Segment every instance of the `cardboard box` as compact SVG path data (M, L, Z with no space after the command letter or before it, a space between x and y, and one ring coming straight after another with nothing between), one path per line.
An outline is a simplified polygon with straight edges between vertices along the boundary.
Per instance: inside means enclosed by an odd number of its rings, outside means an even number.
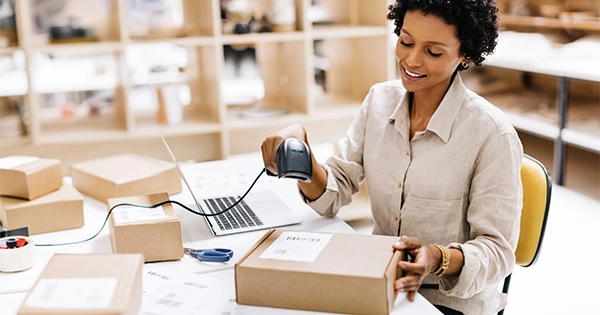
M84 225L83 196L73 186L65 184L59 189L40 197L30 201L18 198L6 197L0 197L0 220L3 226L9 229L14 229L28 226L29 234L37 234L82 227Z
M140 312L142 300L142 289L143 259L142 255L135 254L112 255L108 254L55 254L49 261L19 309L18 315L48 314L53 315L63 314L100 315L114 315L119 314L136 315Z
M181 226L180 221L177 217L171 204L168 203L152 209L128 206L114 208L109 220L111 244L114 253L140 253L144 255L145 262L176 260L183 258L183 246ZM125 203L150 206L170 199L166 193L148 195L108 199L109 209L120 203Z
M235 279L237 303L250 305L352 314L389 314L395 301L396 295L393 283L401 274L397 267L397 262L404 258L404 252L393 250L392 245L399 237L356 234L337 234L318 232L290 231L271 228L239 261L235 267Z
M166 192L170 195L178 193L182 190L180 174L173 163L162 160L135 154L122 154L71 164L70 171L74 186L82 193L104 202L111 198L144 195Z
M63 184L63 176L60 160L41 158L29 156L8 156L0 159L0 195L32 200L60 188Z

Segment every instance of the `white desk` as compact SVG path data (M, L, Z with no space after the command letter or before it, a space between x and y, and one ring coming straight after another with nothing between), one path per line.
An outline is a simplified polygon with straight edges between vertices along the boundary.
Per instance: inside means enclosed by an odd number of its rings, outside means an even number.
M225 247L233 249L235 253L232 261L226 264L203 264L187 256L180 260L145 264L145 270L154 269L202 274L224 273L225 281L230 281L233 289L233 267L237 261L266 231L261 231L224 236L214 237L202 217L190 213L178 206L173 206L182 225L183 246L196 248ZM82 244L54 247L36 247L34 267L25 271L14 273L0 273L0 303L4 315L15 314L47 262L54 253L112 253L108 228L105 227L95 239ZM228 160L202 163L184 164L182 166L190 181L197 182L200 174L212 184L204 188L208 194L226 188L234 193L244 191L259 173L262 168L259 154L237 156ZM301 201L294 180L280 180L264 175L255 186L254 190L271 189L275 190L289 207L295 211L303 219L301 224L285 228L340 233L356 233L353 229L340 219L321 217ZM37 243L58 243L85 239L95 234L99 229L107 214L107 205L99 201L85 196L84 201L85 224L82 228L30 236ZM419 294L415 303L410 303L404 299L404 294L400 294L393 313L412 314L440 314L437 310ZM170 197L191 207L195 207L190 194L185 187L182 193ZM234 307L246 308L243 314L254 312L263 313L270 309L241 306L234 303ZM291 311L295 314L313 314L308 312ZM289 311L277 310L277 314ZM233 307L224 303L223 307ZM227 294L235 292L230 290Z

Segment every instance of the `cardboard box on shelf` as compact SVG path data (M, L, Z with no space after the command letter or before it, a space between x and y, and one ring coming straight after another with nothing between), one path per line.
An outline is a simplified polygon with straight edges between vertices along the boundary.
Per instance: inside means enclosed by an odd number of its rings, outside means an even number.
M143 257L139 254L55 254L49 261L25 299L18 311L18 315L44 314L53 315L61 314L128 315L136 315L140 312L142 300L142 281Z
M271 229L239 260L235 267L236 299L239 304L351 314L389 314L393 306L396 296L393 283L401 274L397 267L397 262L405 258L404 251L394 251L391 245L399 239L391 236L294 231Z
M35 157L33 156L7 156L0 159L0 195L32 200L60 188L63 184L63 176L60 160Z
M82 227L84 225L83 196L71 185L66 184L57 190L49 193L33 200L26 200L18 198L8 197L0 197L0 220L5 228L10 229L14 229L28 226L29 234L37 234Z
M180 174L173 163L137 154L122 154L75 163L71 165L70 171L74 186L82 193L104 202L111 198L143 195L166 192L170 195L178 193L182 190Z
M129 206L120 206L114 208L109 220L111 244L114 253L140 253L144 255L145 262L176 260L183 258L183 244L180 220L176 216L172 205L168 203L152 209ZM168 200L169 196L165 193L148 195L116 198L108 199L109 210L118 204L124 203L149 206Z

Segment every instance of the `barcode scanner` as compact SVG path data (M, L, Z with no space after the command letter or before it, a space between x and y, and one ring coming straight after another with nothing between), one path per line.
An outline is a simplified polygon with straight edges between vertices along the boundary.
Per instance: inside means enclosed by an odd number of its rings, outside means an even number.
M278 175L266 170L266 171L269 176L276 176L279 178L290 178L300 180L307 183L311 183L312 173L312 161L309 149L305 142L295 138L286 138L280 145L276 153L276 162L278 171Z

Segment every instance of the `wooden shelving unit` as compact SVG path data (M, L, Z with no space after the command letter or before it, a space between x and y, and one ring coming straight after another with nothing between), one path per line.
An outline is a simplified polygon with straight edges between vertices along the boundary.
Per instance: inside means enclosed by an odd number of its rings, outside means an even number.
M389 44L390 31L386 17L388 0L329 0L324 3L331 14L332 25L312 25L307 13L312 0L295 0L296 31L283 33L254 33L242 35L223 34L219 0L178 0L183 11L182 26L168 33L150 33L143 37L129 27L131 0L110 0L106 9L97 13L103 22L97 30L98 40L92 42L53 44L35 28L33 0L15 0L18 37L18 45L0 49L0 56L8 56L17 51L24 52L28 87L16 92L0 90L1 97L23 97L26 110L26 130L20 137L0 138L0 155L32 155L62 159L66 174L71 163L81 160L126 152L138 153L169 160L158 135L165 135L179 159L201 161L225 158L231 154L259 150L263 138L288 124L296 122L305 124L315 142L336 141L349 124L372 84L393 78L394 54ZM245 119L240 117L236 108L226 105L220 88L223 79L224 45L253 45L265 90L261 105L284 109L288 114L266 119ZM140 79L133 75L129 55L136 45L170 43L185 50L187 63L175 76L150 76ZM189 104L182 106L180 122L171 124L160 123L154 106L145 111L133 105L132 98L139 89L157 90L174 85L186 85L189 92ZM85 91L104 91L110 95L111 104L103 104L102 111L93 115L73 115L66 118L57 114L60 108L48 106L48 100ZM98 55L108 61L100 75L90 76L84 74L67 77L44 72L49 64L56 63L56 70L62 61ZM331 64L328 70L324 96L315 94L315 69L313 59L315 39L323 41ZM80 5L98 5L96 0L75 0Z
M483 96L502 109L507 115L519 132L551 142L554 146L552 155L546 161L552 161L553 165L548 165L555 183L563 185L567 177L567 151L582 150L598 156L598 165L590 165L590 172L596 172L600 167L600 74L597 70L600 66L600 60L592 55L575 55L561 54L560 48L567 43L556 43L550 51L544 51L534 55L526 54L521 56L503 55L498 56L498 52L489 58L480 74L488 79L493 78L507 86L498 91L484 92ZM517 16L504 13L499 17L504 30L546 34L563 39L573 35L573 41L584 36L600 34L600 18L580 19L552 18L537 16ZM593 1L569 1L571 5L579 6L584 10L594 10L597 17L600 1ZM549 3L549 1L533 0L528 3L533 6L539 6ZM597 178L592 184L600 188L600 182ZM522 47L522 52L526 52L532 47ZM600 191L592 196L600 199Z

